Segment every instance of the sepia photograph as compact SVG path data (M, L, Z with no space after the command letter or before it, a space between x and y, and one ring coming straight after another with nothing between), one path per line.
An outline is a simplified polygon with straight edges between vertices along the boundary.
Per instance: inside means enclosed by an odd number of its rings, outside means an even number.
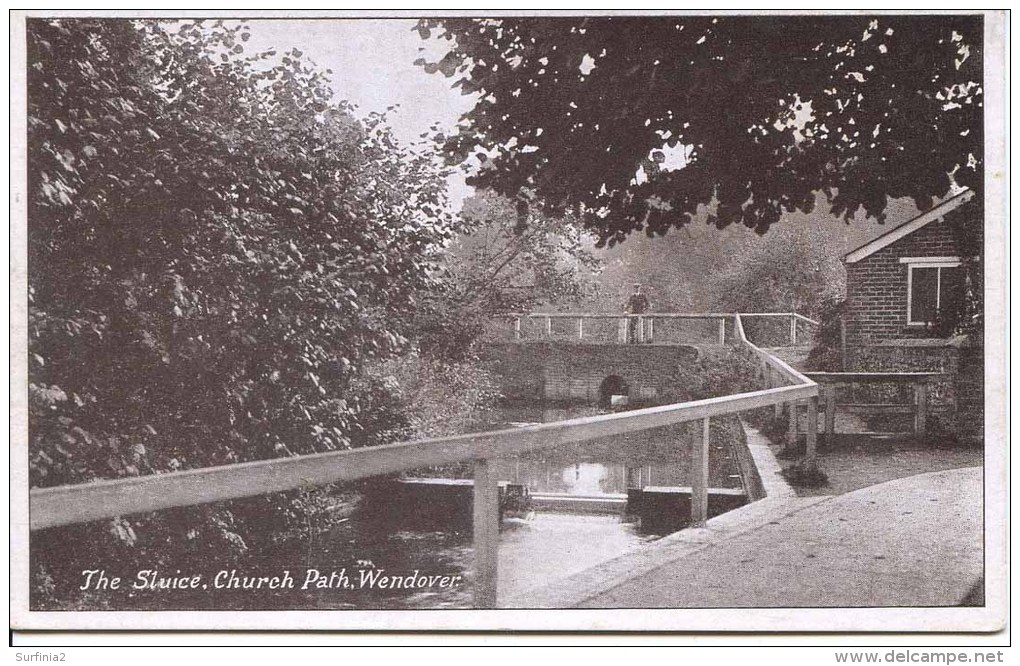
M526 631L999 631L1007 619L1006 214L1005 110L1007 13L965 12L612 13L15 12L12 16L11 433L12 629L304 629Z

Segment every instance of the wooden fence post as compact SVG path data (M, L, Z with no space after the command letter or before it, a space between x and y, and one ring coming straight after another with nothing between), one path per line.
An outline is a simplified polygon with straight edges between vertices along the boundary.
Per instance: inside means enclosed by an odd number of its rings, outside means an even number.
M818 411L819 401L817 396L813 396L807 400L807 425L806 440L805 467L813 467L816 462L818 419Z
M773 387L773 382L777 380L776 374L777 374L771 366L767 365L769 372L769 379L768 388L778 387L778 381ZM778 420L782 417L783 407L783 403L776 403L774 407L774 419Z
M515 339L520 340L522 336L521 327L521 318L516 316L514 325L515 335Z
M726 329L725 324L725 319L720 318L718 322L718 339L719 345L725 345L725 333Z
M691 511L691 524L695 527L704 527L708 518L708 488L709 468L708 463L710 446L710 419L704 417L700 434L695 430L694 436L693 457Z
M825 403L824 411L825 415L824 429L827 442L831 445L834 441L835 427L836 388L835 384L825 384L823 388Z
M918 382L914 384L915 394L915 408L914 431L917 436L922 437L926 435L926 426L928 395L928 385L926 379Z
M840 333L840 370L845 371L847 367L846 327L846 323L843 317L841 315L839 319Z
M790 314L790 338L791 346L795 346L797 343L797 320L795 314Z
M552 317L547 315L546 320L546 337L552 337Z
M654 318L649 317L646 319L647 323L647 333L646 342L650 343L654 343Z
M768 384L766 388L770 389L774 389L779 386L778 376L775 376L778 374L772 366L767 363L765 365L768 369ZM782 419L782 403L776 403L772 409L774 410L772 417L776 420Z
M796 446L796 442L799 414L798 401L791 401L788 405L788 414L789 420L787 438L787 447L792 449Z
M499 490L495 464L488 460L476 460L474 466L473 513L474 583L473 604L475 608L495 608L497 603L499 517Z
M578 339L583 341L584 331L584 317L578 317Z

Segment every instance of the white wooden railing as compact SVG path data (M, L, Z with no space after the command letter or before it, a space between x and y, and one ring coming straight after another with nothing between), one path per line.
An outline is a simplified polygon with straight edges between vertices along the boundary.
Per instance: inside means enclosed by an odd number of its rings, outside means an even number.
M656 343L655 323L682 320L717 322L716 342L721 345L727 343L726 322L734 320L736 313L653 313L631 314L567 313L511 313L505 317L512 322L514 339L520 341L545 341L553 338L560 339L592 340L590 329L586 339L586 322L599 321L618 321L615 343ZM770 313L739 313L742 318L784 318L789 320L789 343L795 346L802 337L797 334L800 326L817 328L819 323L798 313ZM524 321L541 322L538 334L527 334L522 325ZM573 321L573 325L566 327L567 331L554 332L553 321Z
M798 371L781 359L760 348L748 340L745 334L741 318L749 315L740 314L735 317L735 326L740 347L758 367L758 378L762 380L767 387L807 383L814 386L814 393L805 399L781 403L775 403L774 408L777 420L786 412L789 425L787 444L792 447L796 444L797 428L801 408L806 409L807 414L805 455L804 463L807 467L816 465L817 449L819 389L813 379ZM790 330L795 331L797 318L793 318ZM804 317L802 319L817 326L818 323ZM750 316L771 316L764 313L757 313Z
M497 604L497 550L499 525L498 488L494 459L508 455L700 420L702 426L693 442L696 468L692 478L692 523L702 526L707 519L709 429L710 418L773 406L777 409L803 402L817 405L819 385L748 341L744 334L740 315L732 315L737 347L758 363L764 390L713 398L497 431L396 443L382 446L325 453L57 487L30 490L30 530L37 530L177 507L183 507L344 482L431 466L466 461L474 462L474 606L489 609ZM817 409L809 409L808 458L814 457L816 426L812 429L812 414L817 421Z
M912 417L912 433L923 438L927 432L930 384L942 376L940 372L810 372L805 375L819 383L825 435L829 437L835 434L835 416L837 409L844 412L866 415L887 414L908 415ZM837 387L854 387L861 384L868 385L909 385L912 398L910 403L877 403L873 401L865 403L854 401L837 403ZM871 432L857 432L858 435L886 435L899 433Z

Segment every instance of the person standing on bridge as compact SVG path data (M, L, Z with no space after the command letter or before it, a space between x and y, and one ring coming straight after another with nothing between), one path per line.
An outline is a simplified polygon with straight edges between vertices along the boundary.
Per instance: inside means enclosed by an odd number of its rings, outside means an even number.
M649 302L646 296L642 292L642 287L640 283L633 284L634 291L628 299L624 307L625 312L632 316L628 318L628 328L627 341L632 344L640 342L639 335L639 316L647 312L649 307Z

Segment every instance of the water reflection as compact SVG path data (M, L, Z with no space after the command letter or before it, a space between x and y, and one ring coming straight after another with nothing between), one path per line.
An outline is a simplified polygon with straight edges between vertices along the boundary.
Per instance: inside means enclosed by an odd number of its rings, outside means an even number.
M608 470L604 465L592 463L576 463L572 469L565 469L560 476L567 493L575 495L584 495L601 494L607 492L604 482L608 475Z
M312 567L325 571L346 567L354 571L363 561L396 574L409 574L417 570L425 574L451 573L464 575L464 584L451 588L419 590L362 590L357 594L333 590L282 591L228 596L192 595L178 598L179 608L315 609L470 608L473 552L470 522L470 488L466 486L460 521L452 519L452 511L416 503L399 510L394 497L380 481L380 495L374 496L370 485L342 505L351 518L317 533L308 541L282 543L276 552L263 554L248 564L252 573ZM621 496L631 487L690 485L691 435L683 425L554 447L498 460L499 479L528 486L532 494L560 493L574 497ZM654 537L620 515L540 511L504 519L501 529L499 553L500 594L503 598L547 584L621 555ZM598 413L595 408L548 409L529 407L508 407L480 429L561 420ZM710 487L740 488L740 474L728 446L714 444L710 452ZM471 478L469 464L415 471L421 477ZM165 599L134 599L132 607L172 608Z
M690 472L693 468L690 443L692 434L686 425L662 427L639 432L596 439L507 457L496 462L500 480L526 485L532 493L559 493L573 495L624 495L630 487L663 486L691 486ZM536 406L514 406L498 410L482 429L493 429L522 426L588 416L600 412L594 407L561 408L551 409ZM714 443L710 451L709 487L741 488L741 476L728 445ZM440 475L470 477L470 470L463 468Z
M498 463L499 479L512 483L526 485L532 493L550 493L583 496L623 496L630 487L641 488L647 486L686 486L690 484L689 474L677 463L664 462L654 465L631 465L613 462L583 462L565 463L560 460L544 458L540 459L516 458ZM712 487L740 488L740 474L713 475ZM730 457L722 453L719 457L725 463ZM682 456L678 453L674 456L678 459Z

